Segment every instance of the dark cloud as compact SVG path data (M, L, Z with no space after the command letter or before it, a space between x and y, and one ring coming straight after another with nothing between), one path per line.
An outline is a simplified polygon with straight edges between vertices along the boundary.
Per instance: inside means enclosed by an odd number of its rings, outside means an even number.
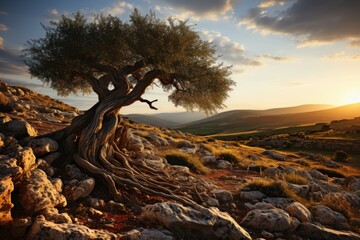
M22 75L27 75L27 68L22 59L20 56L20 52L16 51L17 50L4 49L0 49L0 74Z
M315 42L329 42L339 40L348 40L355 45L360 41L360 29L358 25L360 22L360 0L305 0L269 1L264 2L257 7L250 10L247 17L241 21L249 26L261 31L267 31L285 34L290 34L299 37L301 43L305 44ZM285 4L281 8L285 10L272 9L273 6L279 7L278 4Z

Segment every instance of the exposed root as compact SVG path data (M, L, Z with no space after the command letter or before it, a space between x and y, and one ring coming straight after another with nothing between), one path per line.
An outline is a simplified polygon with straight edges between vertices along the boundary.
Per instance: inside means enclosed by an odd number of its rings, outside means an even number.
M125 145L121 138L126 138L127 129L119 126L121 120L119 115L115 114L107 115L105 114L108 109L103 109L99 108L95 111L102 117L93 119L82 131L77 143L77 152L73 157L76 164L85 171L93 175L101 177L105 182L114 200L124 202L129 202L130 196L126 193L136 189L145 194L171 199L199 210L203 208L200 204L207 195L210 188L206 182L194 177L190 173L178 172L171 172L171 168L159 170L147 165L144 161L135 160L123 154L119 147Z

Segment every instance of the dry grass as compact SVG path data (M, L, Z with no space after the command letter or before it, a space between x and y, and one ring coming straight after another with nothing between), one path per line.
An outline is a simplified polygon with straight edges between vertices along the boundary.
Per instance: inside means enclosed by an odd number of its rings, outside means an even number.
M285 177L286 181L290 183L301 185L305 185L308 184L309 180L304 177L297 174L293 172L294 173L287 174Z
M291 198L295 200L298 200L299 198L292 190L288 188L288 187L285 182L280 181L272 180L261 178L256 178L251 181L244 186L245 187L252 191L259 191L265 194L270 197L278 197Z
M176 150L166 150L160 153L166 158L166 159L169 164L174 165L179 165L189 167L190 171L198 172L203 174L207 174L211 171L210 170L202 164L198 157Z

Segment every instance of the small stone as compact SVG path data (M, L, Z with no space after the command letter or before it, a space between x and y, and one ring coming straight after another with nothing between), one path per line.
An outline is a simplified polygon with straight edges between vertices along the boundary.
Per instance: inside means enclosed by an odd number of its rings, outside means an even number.
M99 210L93 209L95 208L90 207L89 210L88 210L91 216L97 218L101 217L103 214L104 213Z
M267 231L263 230L261 233L261 236L265 238L266 239L273 239L274 237L275 236L271 233Z
M223 160L219 160L217 166L217 168L222 169L232 169L232 166L230 162Z
M33 149L34 153L37 157L42 156L48 153L56 152L57 151L59 147L57 142L51 138L43 137L44 138L34 139L31 142L30 140L29 147L31 147Z

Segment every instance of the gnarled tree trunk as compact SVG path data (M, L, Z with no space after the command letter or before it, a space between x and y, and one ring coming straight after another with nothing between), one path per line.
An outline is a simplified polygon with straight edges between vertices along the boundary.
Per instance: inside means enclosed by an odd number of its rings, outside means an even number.
M137 189L146 194L159 196L174 200L198 209L202 207L192 199L187 192L189 191L189 186L184 187L173 180L171 176L163 171L159 171L148 166L141 161L136 161L125 155L122 149L126 144L127 128L121 125L120 111L122 107L129 105L138 100L145 101L151 106L151 102L142 99L141 96L147 87L159 73L154 71L146 74L133 89L133 90L124 96L120 97L115 88L109 95L105 96L95 105L82 115L77 117L73 120L71 125L54 135L57 140L62 142L69 161L73 161L82 169L92 175L102 178L105 182L114 199L122 202L129 203L132 190ZM193 189L195 195L199 196L195 185Z

